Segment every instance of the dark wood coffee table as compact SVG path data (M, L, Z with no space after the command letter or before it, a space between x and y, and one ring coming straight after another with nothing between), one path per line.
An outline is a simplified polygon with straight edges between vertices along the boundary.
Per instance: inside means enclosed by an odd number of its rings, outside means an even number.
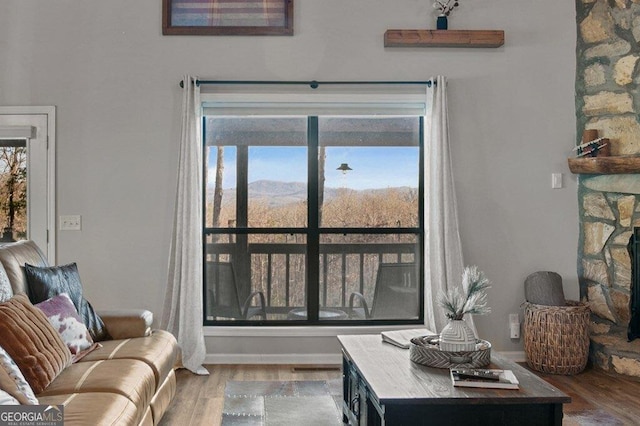
M528 370L509 360L493 355L490 368L511 369L520 382L520 390L472 388L457 388L452 385L448 369L433 368L414 363L409 360L409 351L382 342L380 335L360 335L338 336L343 355L343 421L349 424L366 425L523 425L562 425L562 404L572 401L569 397Z

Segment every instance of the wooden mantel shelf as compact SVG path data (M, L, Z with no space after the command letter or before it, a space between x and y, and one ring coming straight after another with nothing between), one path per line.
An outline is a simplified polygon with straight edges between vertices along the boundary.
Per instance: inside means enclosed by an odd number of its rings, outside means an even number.
M611 156L609 157L579 158L569 158L568 163L570 171L575 174L633 174L640 173L640 156Z
M388 29L384 35L384 47L461 47L484 48L494 48L504 45L504 30L418 30Z

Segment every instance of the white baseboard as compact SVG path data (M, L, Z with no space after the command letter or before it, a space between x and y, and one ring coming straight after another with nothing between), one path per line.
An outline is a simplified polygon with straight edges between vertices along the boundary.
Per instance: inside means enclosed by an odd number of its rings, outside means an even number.
M205 358L205 364L294 364L336 365L340 365L342 361L342 357L339 353L333 354L324 353L322 354L208 354ZM524 351L504 351L502 352L497 352L497 354L514 362L525 362L526 360Z
M207 354L204 363L207 364L292 364L338 365L342 364L342 356L338 353L334 354L325 353L321 354Z

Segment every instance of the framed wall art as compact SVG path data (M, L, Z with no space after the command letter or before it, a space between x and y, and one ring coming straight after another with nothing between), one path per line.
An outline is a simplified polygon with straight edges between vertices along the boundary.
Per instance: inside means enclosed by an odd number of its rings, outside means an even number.
M163 0L163 35L293 35L293 0Z

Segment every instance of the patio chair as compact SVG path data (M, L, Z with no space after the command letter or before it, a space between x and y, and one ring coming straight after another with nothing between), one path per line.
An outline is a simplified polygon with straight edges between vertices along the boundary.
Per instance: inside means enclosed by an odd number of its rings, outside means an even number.
M357 292L351 293L349 300L349 313L351 319L413 319L419 317L419 287L417 277L417 266L412 263L381 263L378 269L374 294L371 308L370 310L363 294ZM355 306L358 301L360 306Z
M242 319L247 320L259 315L265 321L266 319L266 308L265 297L261 291L253 291L242 303L241 301L235 277L234 269L232 263L226 262L206 262L206 274L207 281L206 285L207 293L207 309L204 316L218 318ZM257 306L251 306L254 297L257 301Z

